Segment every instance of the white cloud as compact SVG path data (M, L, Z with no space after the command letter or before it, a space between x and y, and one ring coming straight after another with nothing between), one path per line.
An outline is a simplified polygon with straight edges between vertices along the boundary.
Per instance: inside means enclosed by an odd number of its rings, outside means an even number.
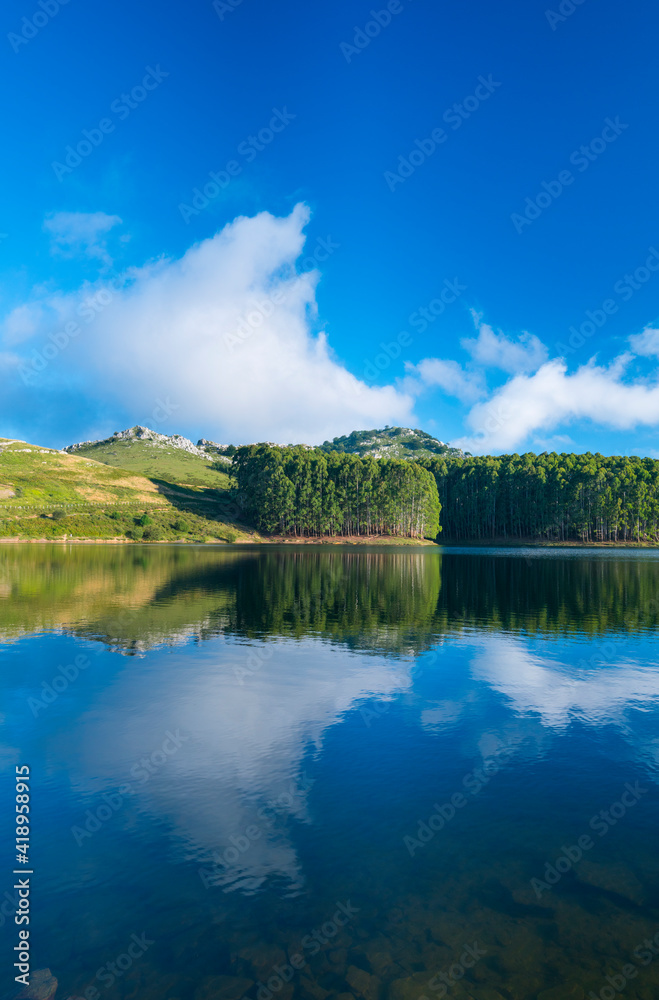
M508 338L500 330L496 333L490 325L481 322L481 317L472 312L477 331L477 338L466 338L461 341L462 346L470 353L474 362L485 367L497 368L510 373L523 373L536 371L548 358L548 349L537 336L524 332L515 340Z
M73 212L57 212L45 220L43 229L51 235L51 249L53 253L68 259L84 256L100 260L104 265L108 266L113 262L107 247L107 241L103 238L109 231L122 222L120 217L100 212L91 213Z
M6 345L16 345L32 337L38 329L43 319L43 311L39 305L26 304L18 307L11 314L4 325L4 340Z
M309 640L283 640L250 644L215 639L197 652L193 669L181 669L188 661L172 655L163 667L156 690L149 671L118 670L112 684L104 687L82 713L78 704L71 727L77 765L71 773L71 784L79 795L98 795L124 784L136 762L161 747L165 733L179 730L185 742L148 782L132 782L142 811L166 821L172 833L172 846L188 863L192 856L206 863L214 851L222 852L254 822L263 833L229 869L221 886L252 891L274 874L284 875L295 889L302 887L303 871L286 819L309 822L308 793L304 788L305 759L311 747L321 750L328 730L365 700L389 700L411 689L410 660L352 653L340 647ZM115 719L127 702L136 707L123 726L121 745L117 747ZM188 793L191 783L211 790L191 811ZM130 823L130 817L119 811L112 823ZM258 675L245 677L245 671L255 662ZM275 812L271 804L280 801L282 806Z
M437 387L466 404L472 404L483 397L487 390L484 369L493 368L512 373L524 373L536 371L549 358L547 349L537 336L523 332L516 340L506 337L501 331L495 332L491 326L482 322L481 316L472 312L478 335L474 338L464 338L460 344L471 356L471 362L465 367L453 359L427 358L415 365L408 362L406 369L408 376L418 379L423 387ZM418 392L421 386L410 381L407 385L411 391Z
M422 360L418 365L407 363L406 368L408 375L417 376L425 386L436 387L466 403L473 403L482 396L485 390L485 382L481 373L467 371L456 361L432 358Z
M133 272L116 282L110 302L95 312L89 323L80 321L81 332L53 363L76 369L101 404L122 404L138 422L163 399L174 405L177 428L194 427L219 440L265 440L317 442L362 427L414 423L412 396L392 386L370 387L351 374L334 356L324 332L315 333L317 272L298 273L295 265L303 250L308 209L299 204L287 218L277 218L266 212L252 218L237 218L214 237L191 247L180 259L164 259ZM90 289L68 298L68 313L74 317L82 299L90 294Z
M511 709L520 716L535 712L548 728L564 728L575 717L599 726L611 723L625 724L626 714L635 707L647 711L659 704L659 677L655 669L648 669L642 661L631 660L613 638L602 641L594 659L599 660L593 666L582 660L579 664L558 662L537 654L521 641L504 638L487 638L482 643L482 652L472 662L472 675L507 697Z
M659 424L659 382L624 381L625 369L632 356L624 353L608 366L598 366L592 361L569 374L564 361L555 359L545 364L533 376L517 375L495 392L490 399L473 407L466 421L474 434L462 440L459 444L470 451L483 453L515 449L531 434L538 431L548 432L560 425L578 420L589 420L601 426L620 430L631 429L640 425L651 426Z
M659 329L651 327L647 327L639 334L630 336L629 341L634 354L646 357L659 357Z

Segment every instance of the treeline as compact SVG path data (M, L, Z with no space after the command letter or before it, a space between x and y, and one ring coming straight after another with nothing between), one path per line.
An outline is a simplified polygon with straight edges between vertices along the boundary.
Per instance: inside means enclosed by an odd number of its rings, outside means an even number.
M232 459L234 478L245 513L261 532L310 537L335 536L391 536L434 539L438 533L440 508L435 479L431 472L419 464L402 460L362 457L352 454L325 453L300 446L285 448L266 445L252 445L238 449Z
M443 539L457 541L479 541L491 539L597 542L659 541L659 460L635 457L607 457L597 454L527 454L495 457L434 458L424 463L436 479L442 510Z
M436 456L416 462L322 451L301 446L285 448L266 445L239 447L233 457L233 472L245 514L261 532L312 537L361 535L436 538L441 530L443 541L516 540L598 542L659 542L659 461L647 458L552 453L475 457Z

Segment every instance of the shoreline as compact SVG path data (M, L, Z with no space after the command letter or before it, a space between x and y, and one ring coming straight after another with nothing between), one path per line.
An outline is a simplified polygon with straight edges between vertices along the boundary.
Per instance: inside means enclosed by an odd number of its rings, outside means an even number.
M165 539L154 541L121 537L113 538L32 538L10 537L0 538L0 544L52 544L67 545L71 544L90 545L143 545L156 546L167 545L214 546L223 548L250 545L306 545L327 547L332 545L357 546L363 545L389 547L395 546L406 547L440 547L437 543L430 540L411 539L388 537L383 539L376 536L342 536L327 539L313 538L303 538L261 537L230 542L219 540L202 541L181 539Z
M121 537L109 538L34 538L8 537L0 538L0 545L32 545L36 544L63 545L145 545L153 546L174 545L232 548L267 545L321 547L335 546L392 548L390 547L453 549L549 549L609 549L613 550L646 549L659 549L659 543L643 542L578 542L573 540L553 542L522 541L516 542L495 540L486 542L434 542L428 539L413 539L373 536L344 536L328 538L285 538L279 536L275 537L238 540L231 542L216 540L203 541L180 539L174 539L153 541Z
M512 549L535 548L568 548L591 549L659 549L659 542L631 541L607 542L581 542L573 540L557 541L514 541L492 540L475 542L470 541L437 543L443 548L449 549L456 548L507 548Z

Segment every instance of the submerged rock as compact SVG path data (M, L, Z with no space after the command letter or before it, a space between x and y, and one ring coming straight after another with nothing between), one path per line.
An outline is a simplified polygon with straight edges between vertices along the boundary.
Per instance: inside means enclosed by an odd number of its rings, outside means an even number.
M582 987L577 984L562 985L545 990L538 994L537 1000L583 1000L584 996L584 991Z
M257 974L255 978L261 979L265 975L271 974L271 970L277 965L287 962L285 951L275 945L264 945L259 943L245 947L236 953L236 957L248 964L251 969Z
M380 984L378 979L374 976L365 971L354 966L350 966L346 975L346 980L350 986L355 992L360 994L367 1000L378 1000L380 990L379 989Z
M428 989L429 979L433 977L431 972L425 972L423 973L415 973L410 976L398 979L392 982L389 987L389 996L390 1000L418 1000Z
M472 1000L504 1000L504 998L496 989L486 986L478 984L465 984L465 988Z
M636 903L643 903L645 897L643 886L630 869L622 864L601 864L585 860L575 867L575 871L579 880L596 888L615 893Z
M220 975L205 978L195 993L195 1000L240 1000L244 995L254 984L253 980L246 978Z
M327 953L327 958L329 963L336 972L341 972L346 968L348 955L348 950L345 948L337 948Z
M360 953L363 954L369 963L375 975L382 980L390 980L404 977L404 971L393 959L388 950L377 950L365 949Z
M302 994L306 1000L326 1000L331 992L321 987L315 980L308 976L302 976L300 979L300 989Z
M49 1000L55 993L58 986L58 982L57 978L53 976L50 969L46 968L47 969L37 970L31 973L29 985L22 990L19 995L26 1000Z

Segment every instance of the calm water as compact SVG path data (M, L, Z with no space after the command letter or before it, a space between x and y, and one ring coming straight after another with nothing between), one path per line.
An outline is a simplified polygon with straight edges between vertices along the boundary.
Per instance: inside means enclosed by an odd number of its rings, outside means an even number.
M71 996L157 1000L351 1000L468 1000L546 1000L659 996L659 794L659 674L656 637L659 618L659 556L649 551L257 549L7 546L0 549L1 748L3 774L0 897L13 897L13 767L28 763L32 772L32 969L49 967L60 983L55 1000ZM0 915L2 970L10 996L15 928L9 902Z

